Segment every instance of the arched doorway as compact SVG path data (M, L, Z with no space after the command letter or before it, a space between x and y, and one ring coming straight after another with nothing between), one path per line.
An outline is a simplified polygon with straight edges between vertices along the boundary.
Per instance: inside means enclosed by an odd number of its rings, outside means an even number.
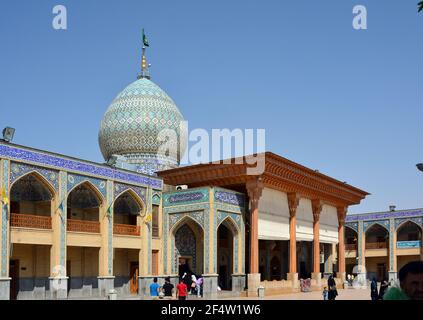
M52 229L52 215L54 196L55 192L53 187L38 174L34 172L22 177L12 184L10 192L10 219L11 233L18 232L24 232L31 229L44 229L43 233ZM9 275L11 279L10 288L10 297L12 300L19 299L45 299L46 289L48 291L50 271L50 252L51 246L45 245L35 245L27 243L12 243L10 253Z
M121 236L140 236L140 214L143 208L141 201L133 192L128 190L115 199L113 209L114 216L113 221L113 234ZM114 281L115 289L122 294L138 294L139 260L139 250L131 249L115 249L113 269L115 278Z
M98 289L99 259L100 247L94 247L91 243L86 241L83 234L100 234L100 213L103 203L103 199L100 192L89 182L85 182L72 189L68 195L67 204L67 227L68 235L80 239L80 245L67 245L67 261L66 270L68 278L68 293L69 297L92 296L94 290Z
M366 266L367 276L369 280L374 278L379 282L384 280L388 280L389 258L389 233L387 229L379 224L375 223L366 232L365 236L366 246L365 244L366 252Z
M234 236L231 230L227 225L227 223L222 223L219 227L217 231L217 272L219 276L218 279L218 284L222 290L232 290L233 259L233 238Z
M357 264L357 246L358 236L357 232L353 229L347 226L345 228L345 247L346 255L345 260L346 272L347 274L351 274L355 271L354 268Z
M192 219L187 217L176 226L175 225L173 232L172 231L175 250L174 255L174 260L173 262L175 267L174 271L178 273L180 277L185 273L189 275L195 274L197 277L203 275L204 261L204 233L202 227Z
M140 202L131 192L127 191L118 197L114 202L114 227L115 234L139 235L139 228L136 227L139 225L139 216L142 210L142 206Z
M397 231L397 270L400 270L403 266L412 261L416 261L421 260L423 256L422 237L422 228L418 225L411 221L407 221L400 225Z

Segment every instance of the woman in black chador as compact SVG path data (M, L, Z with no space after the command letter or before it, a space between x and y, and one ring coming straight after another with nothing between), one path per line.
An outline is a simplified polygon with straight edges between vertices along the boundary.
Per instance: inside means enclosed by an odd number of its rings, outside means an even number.
M335 300L337 295L338 295L337 289L336 287L336 283L333 277L333 275L330 275L328 279L328 288L329 292L328 293L328 300Z

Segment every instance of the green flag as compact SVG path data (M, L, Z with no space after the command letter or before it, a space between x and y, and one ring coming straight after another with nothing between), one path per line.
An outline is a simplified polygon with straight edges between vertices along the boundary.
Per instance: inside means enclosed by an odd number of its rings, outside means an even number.
M147 38L144 32L144 29L142 29L142 36L143 44L144 46L149 47L149 43Z

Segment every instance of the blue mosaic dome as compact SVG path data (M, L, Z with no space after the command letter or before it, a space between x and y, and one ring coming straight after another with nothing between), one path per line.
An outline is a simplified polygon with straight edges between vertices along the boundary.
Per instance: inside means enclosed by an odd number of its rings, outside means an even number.
M147 78L141 78L131 84L118 94L106 112L102 120L99 133L99 143L101 151L106 161L113 155L120 155L125 156L128 162L136 165L138 172L152 175L158 171L178 167L181 155L185 152L187 136L180 129L181 122L185 120L174 102L160 87ZM177 141L170 140L170 144L178 146L176 155L165 157L159 154L159 149L163 144L158 138L160 131L171 128L177 137Z

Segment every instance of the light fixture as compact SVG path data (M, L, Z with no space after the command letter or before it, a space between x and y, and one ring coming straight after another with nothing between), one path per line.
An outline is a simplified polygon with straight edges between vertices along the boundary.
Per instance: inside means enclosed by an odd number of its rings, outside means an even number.
M15 129L10 127L7 127L3 129L3 140L9 143L13 140L14 135L15 131Z
M418 169L419 170L423 172L423 163L420 163L416 165Z
M107 165L112 166L114 166L116 163L118 159L118 157L114 155L112 155L112 157L111 155L107 161Z

